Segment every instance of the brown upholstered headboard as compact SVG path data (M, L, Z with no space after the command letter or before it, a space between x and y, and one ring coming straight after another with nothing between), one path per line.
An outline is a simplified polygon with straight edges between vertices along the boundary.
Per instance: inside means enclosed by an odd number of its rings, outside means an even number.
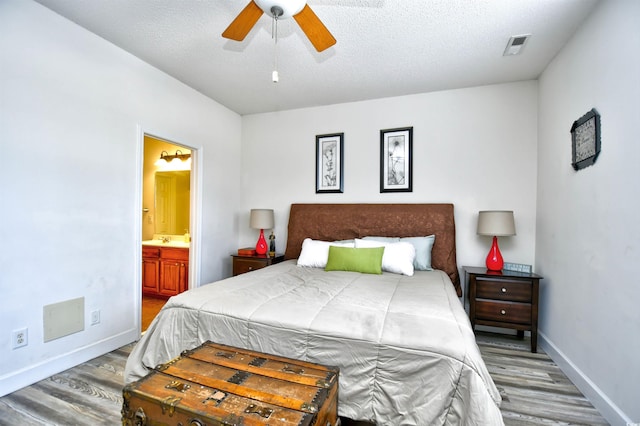
M289 219L287 244L284 259L295 259L300 255L303 239L308 238L329 241L359 238L366 236L390 236L403 237L436 235L435 242L432 251L432 267L447 272L456 289L458 296L462 295L456 257L454 212L452 204L292 204Z

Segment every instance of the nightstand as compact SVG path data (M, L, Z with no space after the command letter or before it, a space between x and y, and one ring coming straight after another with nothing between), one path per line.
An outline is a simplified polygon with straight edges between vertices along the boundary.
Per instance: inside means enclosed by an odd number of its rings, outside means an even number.
M463 270L468 281L469 289L468 297L469 303L469 317L473 328L478 325L515 329L519 337L523 337L525 329L531 331L531 352L537 352L538 299L539 289L539 280L544 278L535 274L510 271L489 271L485 268L464 266Z
M270 265L279 263L284 260L284 254L276 254L275 258L267 255L244 256L236 255L232 255L233 261L233 276L263 268Z

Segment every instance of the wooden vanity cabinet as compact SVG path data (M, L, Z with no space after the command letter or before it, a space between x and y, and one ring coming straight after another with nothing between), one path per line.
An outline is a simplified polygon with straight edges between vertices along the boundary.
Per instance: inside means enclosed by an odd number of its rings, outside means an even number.
M157 247L153 247L143 246L142 251L142 289L144 294L155 295L159 295L160 269L160 249Z
M185 248L161 247L160 266L160 275L159 294L163 296L171 296L176 295L186 290L188 281L188 272L189 250Z
M189 252L189 248L165 247L143 247L142 285L144 294L165 297L170 297L178 294L186 290L188 286L188 274Z

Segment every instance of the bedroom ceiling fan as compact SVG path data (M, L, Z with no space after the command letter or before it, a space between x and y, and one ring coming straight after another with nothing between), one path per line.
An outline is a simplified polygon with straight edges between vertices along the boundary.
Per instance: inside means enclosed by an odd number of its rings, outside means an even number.
M310 7L306 4L306 0L251 0L247 5L233 21L222 34L223 37L241 42L251 30L263 13L272 17L275 21L292 17L294 18L302 30L318 52L321 52L335 44L336 40L317 16Z

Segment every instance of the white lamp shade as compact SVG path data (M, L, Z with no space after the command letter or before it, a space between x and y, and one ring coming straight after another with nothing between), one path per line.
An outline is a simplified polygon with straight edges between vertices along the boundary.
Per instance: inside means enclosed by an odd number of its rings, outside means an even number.
M250 218L250 227L256 229L272 229L274 226L274 210L270 209L251 209Z
M516 235L514 216L513 211L480 211L478 216L477 235L496 236L511 236Z

